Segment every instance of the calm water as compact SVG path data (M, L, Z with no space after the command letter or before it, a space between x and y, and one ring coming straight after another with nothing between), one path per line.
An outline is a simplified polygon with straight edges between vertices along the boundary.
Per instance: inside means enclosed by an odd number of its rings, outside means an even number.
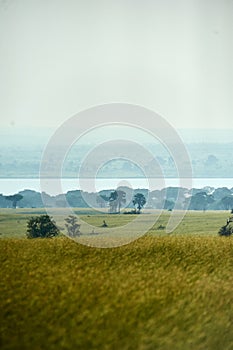
M162 180L158 179L154 179L150 185L146 179L125 179L127 180L116 178L118 179L106 179L86 180L80 184L78 179L62 179L61 182L62 188L62 192L66 192L70 190L75 190L80 189L91 192L92 190L99 191L105 189L114 189L120 186L126 185L126 186L134 188L140 188L161 189L165 187L172 186L179 186L181 185L178 179L171 178ZM0 193L4 195L14 194L25 189L28 189L37 191L41 191L40 183L40 179L0 179ZM190 187L201 188L207 186L216 187L224 187L233 188L233 178L196 178L188 182L189 186L184 187ZM61 193L61 191L58 191L56 186L54 186L53 180L46 180L45 184L42 189L51 195L55 195Z

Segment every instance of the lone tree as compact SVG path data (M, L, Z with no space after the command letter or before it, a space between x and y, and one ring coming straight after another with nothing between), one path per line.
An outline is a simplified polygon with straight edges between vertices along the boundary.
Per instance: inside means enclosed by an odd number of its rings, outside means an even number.
M41 215L39 216L30 218L27 223L27 238L51 238L56 236L59 235L59 231L55 224L55 223L49 215Z
M117 210L120 214L121 207L123 203L124 205L126 202L126 194L125 192L121 190L117 190Z
M117 211L117 191L113 191L115 192L111 192L109 199L110 212L113 213Z
M69 237L76 237L81 235L80 228L81 225L77 222L77 217L70 215L65 219L66 223L65 226L66 226Z
M11 201L12 203L12 208L15 209L16 209L17 203L24 198L23 197L21 194L15 194L13 195L5 196L5 199Z
M134 195L133 204L133 205L138 208L137 209L138 214L142 213L141 212L141 210L146 203L146 199L144 195L140 193L138 193Z
M116 190L112 192L111 193L109 198L110 212L115 213L120 213L121 208L122 204L126 203L126 193L124 191L120 190Z

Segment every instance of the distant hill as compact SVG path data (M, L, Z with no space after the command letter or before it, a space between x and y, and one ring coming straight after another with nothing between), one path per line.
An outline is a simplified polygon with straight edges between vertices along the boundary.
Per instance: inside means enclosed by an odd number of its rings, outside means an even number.
M7 127L0 130L0 178L39 178L40 174L40 166L44 149L53 134L54 130L50 128L27 129L23 128ZM178 131L185 144L190 157L190 161L193 171L193 177L200 178L221 178L230 177L233 172L233 160L232 156L233 148L233 130L195 129L182 129ZM63 178L69 178L77 177L82 162L93 147L104 141L97 133L90 137L86 136L70 148L63 165ZM171 178L177 177L175 161L164 146L150 136L140 135L135 132L129 135L151 152L163 173L164 177ZM136 164L124 159L118 159L107 163L99 170L97 177L102 178L142 178L142 171ZM51 159L48 172L47 177L53 176L53 164L56 168L56 160ZM127 135L110 134L106 136L103 132L103 137L119 137L123 135L127 140ZM149 172L152 165L149 161L145 166ZM92 172L92 164L90 164L89 171ZM98 164L98 156L94 159ZM125 147L125 143L122 143L122 147ZM53 153L56 155L56 148Z

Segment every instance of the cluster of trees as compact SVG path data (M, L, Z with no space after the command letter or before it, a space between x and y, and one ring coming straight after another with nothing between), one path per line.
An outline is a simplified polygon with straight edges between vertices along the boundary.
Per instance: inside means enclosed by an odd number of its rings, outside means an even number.
M203 211L208 210L229 210L233 208L233 188L229 189L225 187L219 188L207 187L200 189L195 189L189 190L185 188L173 187L169 187L165 189L153 191L149 195L148 204L151 208L155 208L159 209L163 207L164 208L170 210L174 208L176 202L177 209L183 209L187 204L189 210L199 210ZM180 194L178 202L177 200L178 191Z
M109 213L120 213L122 207L126 202L126 192L120 189L114 190L116 191L111 191L109 196L105 195L107 194L97 195L95 199L97 203L92 203L95 204L100 205L100 207L104 207L109 206ZM69 191L70 196L67 196L69 205L76 207L86 207L87 205L84 199L81 194L81 191ZM136 193L132 201L134 207L137 213L140 213L142 208L146 204L146 200L145 196L141 193ZM13 195L7 196L2 196L6 205L6 201L10 201L11 203L10 207L15 209L19 204L21 208L25 206L21 206L19 202L25 198L22 194L18 193ZM38 193L34 191L26 190L26 197L29 195L29 197L33 202L33 194L36 198L36 201L29 207L38 207L38 198L39 200L39 208L44 206L41 196L39 199L38 197ZM54 207L59 206L65 206L68 204L63 201L58 199L54 204ZM53 207L53 201L51 200L49 195L43 194L43 196L47 196L47 203L50 203ZM26 198L26 204L28 199Z
M23 196L20 194L16 194L12 195L6 196L5 197L6 200L11 202L12 204L12 208L16 209L14 208L16 208L19 201L23 199Z
M60 231L52 217L48 215L42 215L38 216L32 217L27 221L27 230L26 234L27 238L52 238L57 236L60 235ZM81 235L80 229L80 225L76 216L70 215L65 220L65 224L68 236L73 238L77 237Z
M122 190L118 189L110 193L109 199L107 196L107 200L109 204L109 208L110 213L120 213L121 208L123 204L126 204L126 194L127 193ZM146 203L146 199L144 195L141 193L136 193L133 198L132 202L135 209L135 211L133 212L140 214L142 209ZM103 197L101 197L106 199L106 195Z
M217 201L214 195L215 194L209 194L205 191L201 191L192 196L191 199L189 206L189 209L194 210L223 210L230 210L233 206L233 194L229 194L223 197L218 200Z

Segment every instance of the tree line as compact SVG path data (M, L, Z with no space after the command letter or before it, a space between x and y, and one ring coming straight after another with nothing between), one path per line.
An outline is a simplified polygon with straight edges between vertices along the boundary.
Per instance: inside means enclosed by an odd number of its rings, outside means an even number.
M146 202L142 206L143 199L137 208L140 213L141 208L145 206L152 209L160 209L173 210L176 202L176 208L181 210L188 205L188 209L193 210L231 210L233 207L233 189L229 189L225 187L215 189L211 187L207 187L200 189L193 188L192 190L176 187L170 187L159 190L149 191L146 189L139 189L133 190L125 186L114 190L104 190L97 193L89 193L85 192L85 196L81 190L68 191L65 195L50 196L49 194L43 193L43 199L46 199L46 207L67 207L65 206L88 208L86 207L106 208L112 213L120 212L123 207L131 208L135 208L140 197L144 196ZM0 208L16 207L25 208L41 208L45 207L41 193L31 190L25 190L13 195L7 196L0 194ZM181 194L177 202L178 191Z

